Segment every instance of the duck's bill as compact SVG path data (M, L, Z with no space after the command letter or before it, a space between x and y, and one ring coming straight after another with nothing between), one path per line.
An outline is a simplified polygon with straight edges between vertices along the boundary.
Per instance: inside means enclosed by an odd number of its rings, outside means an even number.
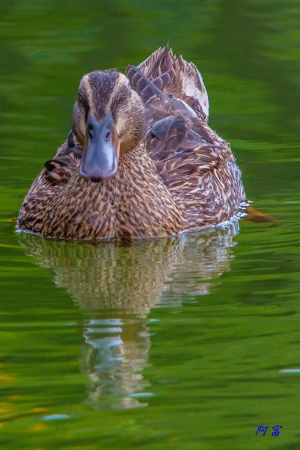
M111 113L108 113L102 121L98 123L93 114L88 114L86 133L86 137L84 153L79 172L81 176L92 181L97 182L114 176L118 169L119 150L120 146L120 140L115 128L114 120Z

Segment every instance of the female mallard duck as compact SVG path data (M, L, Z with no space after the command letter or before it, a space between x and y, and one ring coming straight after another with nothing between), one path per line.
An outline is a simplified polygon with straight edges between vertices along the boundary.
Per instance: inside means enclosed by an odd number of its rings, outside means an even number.
M72 119L72 131L53 159L45 163L45 167L34 182L24 200L19 215L18 228L46 237L72 239L154 237L167 236L187 229L217 225L236 216L245 197L240 171L228 144L207 126L208 114L208 97L201 75L194 65L174 56L169 47L156 51L138 67L128 66L126 73L127 77L115 70L96 71L84 76L80 84Z

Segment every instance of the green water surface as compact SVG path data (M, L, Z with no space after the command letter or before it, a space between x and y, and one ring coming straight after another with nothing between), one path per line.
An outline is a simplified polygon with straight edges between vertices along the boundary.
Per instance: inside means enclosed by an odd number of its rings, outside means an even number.
M1 0L0 11L0 421L0 448L46 450L138 449L153 450L277 449L296 450L300 448L300 216L299 212L300 132L300 2L280 0L146 0L142 2L135 0ZM261 223L242 221L227 228L170 239L153 240L125 245L109 243L100 245L54 242L15 232L15 220L26 191L47 160L52 158L70 130L71 115L80 78L89 71L114 67L123 72L128 64L138 64L153 51L168 42L175 52L194 62L202 73L210 98L210 126L230 142L242 171L247 196L262 213L274 217L274 221ZM265 436L255 434L259 425L270 426ZM271 436L274 425L282 426L279 436Z

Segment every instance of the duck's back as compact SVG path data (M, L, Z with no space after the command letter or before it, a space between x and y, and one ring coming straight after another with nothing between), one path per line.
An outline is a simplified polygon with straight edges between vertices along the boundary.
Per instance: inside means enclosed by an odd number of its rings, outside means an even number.
M228 143L222 139L207 125L208 117L208 98L202 77L194 65L174 56L171 50L166 47L156 51L137 68L133 66L127 67L127 76L132 87L136 90L143 100L147 113L148 123L145 141L148 151L156 166L158 172L180 207L186 227L213 225L229 220L237 214L241 203L246 200L240 172Z

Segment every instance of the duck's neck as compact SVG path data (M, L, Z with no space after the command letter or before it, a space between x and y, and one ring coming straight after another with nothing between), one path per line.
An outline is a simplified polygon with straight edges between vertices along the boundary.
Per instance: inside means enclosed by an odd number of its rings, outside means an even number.
M53 237L60 237L78 239L98 237L155 237L166 236L180 231L182 227L182 218L178 207L156 170L155 165L147 153L144 145L141 144L126 154L120 156L118 171L115 177L97 183L81 178L77 171L58 197L53 200L51 207L53 217L51 228L58 231L51 233Z

